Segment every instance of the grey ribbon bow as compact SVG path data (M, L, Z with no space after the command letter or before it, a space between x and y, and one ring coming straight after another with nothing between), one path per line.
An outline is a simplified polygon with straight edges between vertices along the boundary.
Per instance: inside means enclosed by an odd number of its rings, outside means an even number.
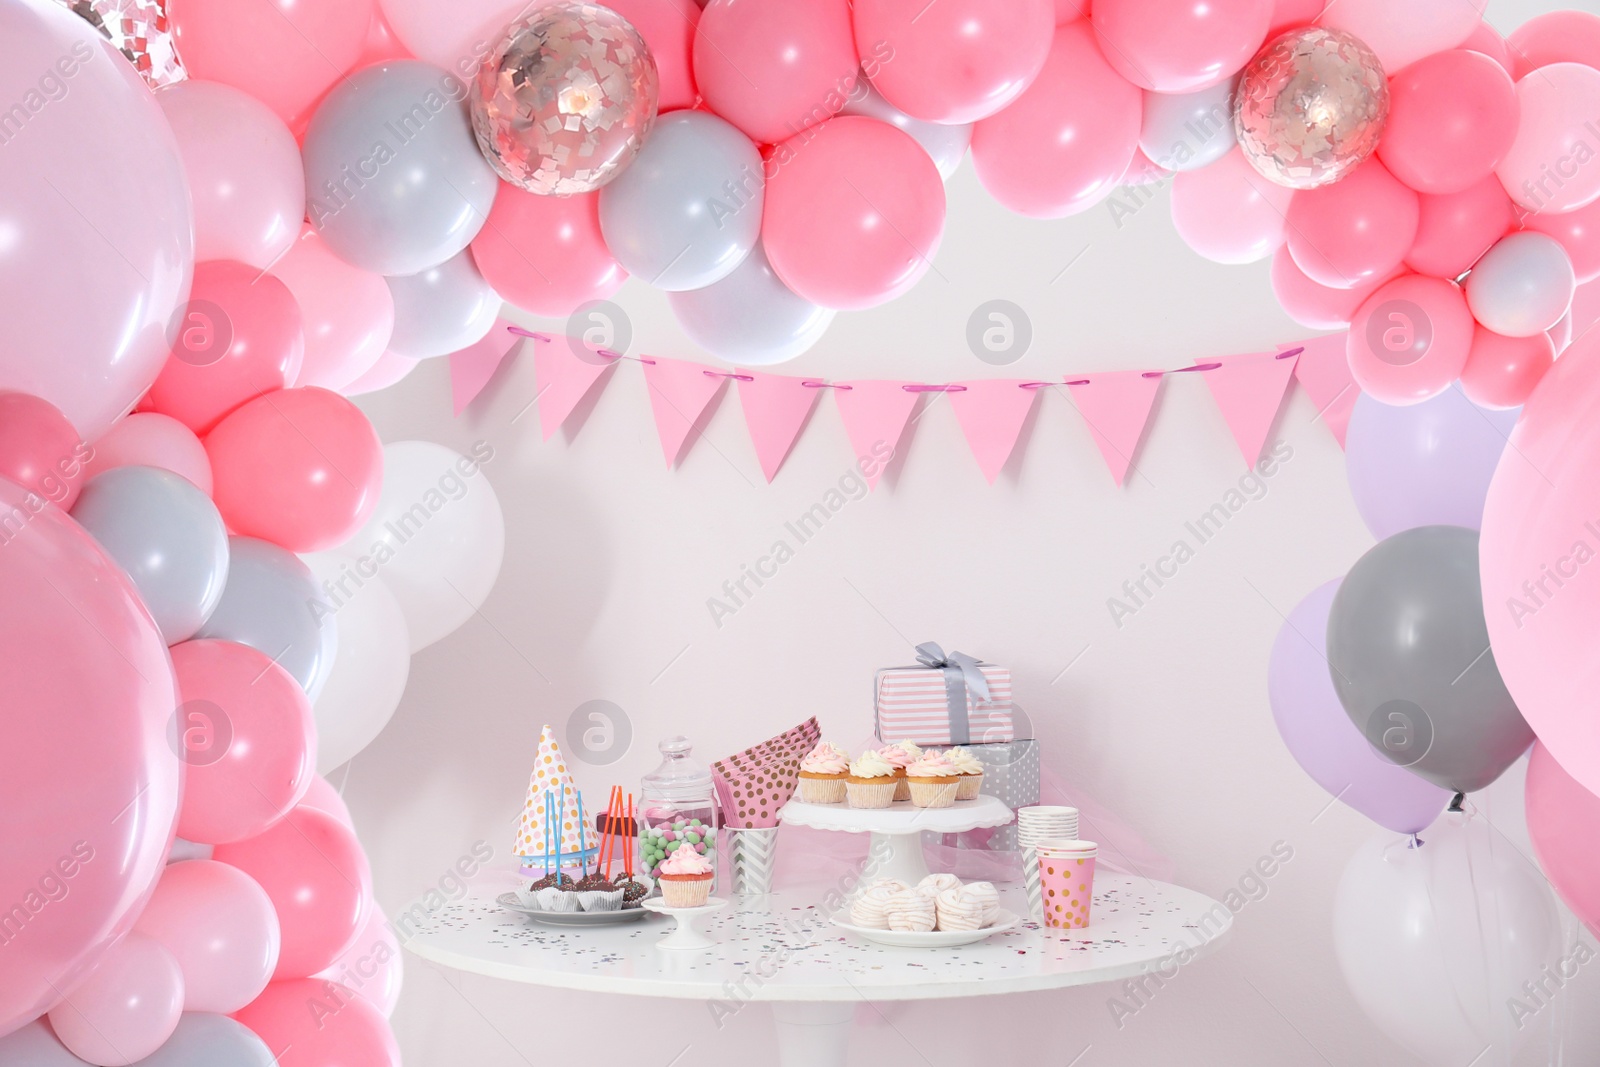
M948 670L952 668L959 670L959 677L965 686L984 700L991 699L991 691L988 683L980 668L980 661L969 655L955 650L947 654L937 642L926 642L916 646L917 657L920 664L928 667Z

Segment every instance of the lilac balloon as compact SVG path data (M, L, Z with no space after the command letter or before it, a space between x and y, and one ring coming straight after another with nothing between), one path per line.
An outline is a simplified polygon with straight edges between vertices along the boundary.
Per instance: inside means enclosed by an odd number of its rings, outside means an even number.
M1334 688L1324 649L1329 611L1342 579L1337 579L1317 588L1293 609L1275 641L1269 661L1269 698L1277 728L1295 760L1324 789L1382 826L1399 833L1416 833L1433 823L1452 795L1377 754L1345 712Z
M1406 529L1429 525L1448 525L1479 529L1488 487L1520 408L1500 411L1478 408L1454 386L1430 400L1407 407L1388 406L1365 394L1358 397L1349 423L1345 448L1348 479L1358 509L1372 534L1380 541Z

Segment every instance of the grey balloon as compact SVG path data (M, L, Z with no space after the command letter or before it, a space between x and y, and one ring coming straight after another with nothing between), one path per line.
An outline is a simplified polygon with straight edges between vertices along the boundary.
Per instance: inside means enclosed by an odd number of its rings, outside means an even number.
M209 497L181 475L162 469L138 465L108 469L89 480L70 513L129 575L168 645L188 640L200 629L222 598L230 566L226 526Z
M1347 714L1381 755L1438 785L1462 793L1480 790L1492 782L1533 743L1534 736L1503 683L1490 647L1481 595L1477 531L1455 526L1426 526L1400 532L1374 546L1352 568L1332 602L1325 646L1335 688Z
M757 147L730 123L708 113L681 110L660 117L633 164L600 191L599 210L602 233L612 254L628 272L660 290L675 291L698 289L730 275L749 254L759 237L764 195L764 175Z
M388 347L394 355L417 359L448 355L478 342L491 330L501 307L502 300L480 273L469 251L463 251L444 262L414 275L386 279L394 301L394 326Z
M1234 83L1231 79L1211 88L1190 93L1168 94L1145 91L1142 124L1139 144L1146 157L1164 169L1179 171L1199 169L1221 158L1237 143L1232 120L1232 99Z
M249 1028L226 1016L207 1013L187 1012L182 1015L174 1033L157 1052L134 1063L131 1067L271 1067L276 1061L267 1045Z
M66 1049L42 1020L32 1022L11 1033L0 1038L0 1067L84 1067L85 1063Z
M337 649L336 621L309 567L295 555L269 542L235 535L228 540L231 554L228 580L220 603L196 636L200 638L217 638L247 645L275 659L314 699L332 668Z
M332 251L355 266L386 276L409 276L441 263L465 249L486 220L499 180L477 146L465 101L468 85L440 68L413 59L373 64L341 79L317 109L304 137L303 156L307 190L307 217Z
M776 364L800 355L819 341L836 313L808 302L788 289L774 272L759 244L729 276L701 289L670 294L668 300L680 325L692 340L726 362L755 366Z
M875 91L863 74L858 78L856 88L842 109L841 114L869 117L895 126L908 134L922 146L936 166L942 179L948 179L959 167L970 145L972 126L968 124L941 124L915 118L896 108Z

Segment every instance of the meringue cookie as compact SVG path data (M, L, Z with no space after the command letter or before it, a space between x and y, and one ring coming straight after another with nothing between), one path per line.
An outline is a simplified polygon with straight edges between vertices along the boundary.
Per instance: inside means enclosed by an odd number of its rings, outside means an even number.
M919 882L916 889L920 892L930 895L936 895L948 889L961 887L962 883L955 875L947 873L937 873L928 875Z
M985 881L967 883L963 888L969 896L981 902L984 910L981 926L988 927L998 921L1000 909L998 891L992 883Z
M887 903L893 897L909 890L904 883L894 879L881 879L872 883L861 892L852 904L850 918L852 924L863 928L888 929Z
M970 888L957 885L939 892L936 898L936 911L938 928L945 931L981 929L984 925L984 903L978 896L969 892Z
M934 929L936 924L935 901L930 897L917 891L907 890L891 896L886 903L888 929L898 931L928 932Z

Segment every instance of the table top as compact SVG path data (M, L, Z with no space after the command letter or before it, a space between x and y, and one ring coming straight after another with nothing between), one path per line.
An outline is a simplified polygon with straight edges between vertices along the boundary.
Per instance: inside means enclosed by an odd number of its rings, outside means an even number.
M1008 825L1013 817L1012 810L996 797L985 794L969 801L958 801L946 808L918 808L907 802L894 803L890 808L873 809L853 808L846 804L823 805L791 800L779 812L780 821L825 830L856 833L871 832L904 835L927 831L939 833L957 833L975 829Z
M405 948L422 957L459 970L526 983L590 991L685 999L790 1002L935 999L1041 990L1117 980L1159 969L1166 976L1217 945L1231 930L1232 916L1223 905L1197 892L1161 882L1097 872L1091 926L1082 930L1045 930L1030 922L971 946L945 949L901 949L873 945L834 926L818 903L827 887L781 890L765 897L735 898L731 906L696 923L719 944L704 952L667 952L655 947L673 920L653 916L639 922L581 929L550 927L499 908L494 898L519 882L513 872L493 870L476 879L466 896L398 929ZM1028 907L1022 886L1000 886L1002 906L1025 916Z

